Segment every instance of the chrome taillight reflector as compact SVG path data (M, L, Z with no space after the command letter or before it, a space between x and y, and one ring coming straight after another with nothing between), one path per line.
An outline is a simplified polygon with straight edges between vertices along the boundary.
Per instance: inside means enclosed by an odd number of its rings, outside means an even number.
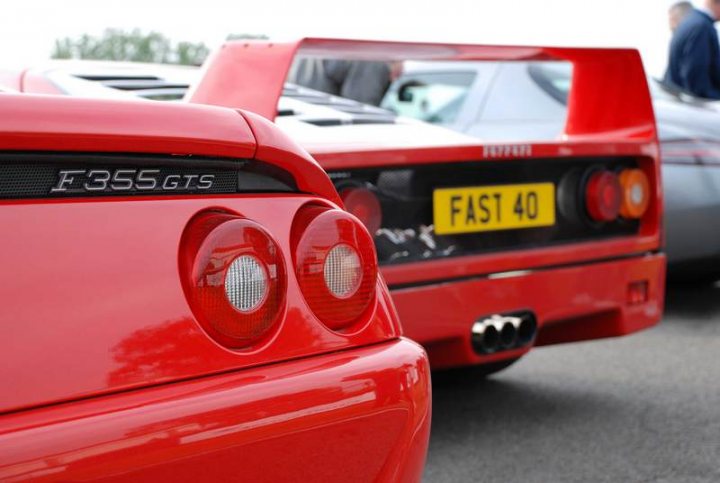
M234 260L230 265L227 271L225 279L225 290L227 298L234 307L241 312L246 313L252 312L260 306L268 294L269 286L269 278L263 263L255 257L251 255L241 255Z

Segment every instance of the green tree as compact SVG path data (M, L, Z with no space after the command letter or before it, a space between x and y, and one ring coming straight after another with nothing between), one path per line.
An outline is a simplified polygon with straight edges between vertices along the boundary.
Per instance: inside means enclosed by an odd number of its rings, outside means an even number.
M57 39L51 56L57 59L81 59L127 61L192 65L200 65L208 55L209 49L204 43L180 42L175 44L168 38L162 34L154 31L145 33L138 29L127 31L119 29L106 29L101 36L94 36L86 34L76 38L69 37Z
M177 56L176 63L184 65L198 65L202 64L209 54L209 49L204 43L178 42L176 49L176 54Z

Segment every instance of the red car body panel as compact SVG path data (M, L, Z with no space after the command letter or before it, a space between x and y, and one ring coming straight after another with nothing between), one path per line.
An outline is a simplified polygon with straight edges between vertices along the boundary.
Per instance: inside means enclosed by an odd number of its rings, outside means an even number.
M29 69L19 71L13 70L0 70L0 85L18 92L29 92L41 94L57 94L58 90L56 86L40 73L34 72Z
M0 375L0 479L52 479L191 480L201 474L220 479L306 480L313 466L319 478L416 481L420 478L429 436L430 399L427 357L419 346L401 338L397 316L383 279L378 278L376 303L352 333L328 330L309 309L291 269L287 278L287 292L279 323L261 340L244 350L229 350L211 339L196 320L181 285L178 263L181 236L189 221L199 212L211 209L235 213L260 223L275 238L287 267L293 267L290 227L298 210L308 202L335 207L341 200L320 165L268 122L252 114L211 107L0 94L0 153L161 155L192 161L198 157L263 161L292 174L298 189L292 193L254 193L201 195L103 196L0 200L0 223L5 227L0 258L5 267L0 293L3 306L0 346L3 356ZM372 456L372 464L357 467L362 454Z
M398 288L392 291L393 299L400 314L406 315L403 321L403 328L413 339L427 347L433 368L445 368L463 365L478 359L465 335L468 331L468 320L475 320L479 314L503 313L531 309L537 317L540 332L535 346L626 335L654 325L663 313L665 257L661 255L643 255L635 257L595 263L577 264L503 276L477 276L407 288ZM647 303L633 304L628 303L628 285L636 281L649 281ZM482 362L491 362L520 356L529 351L530 347L483 356Z
M553 159L623 156L634 159L647 176L651 186L651 203L635 235L588 241L382 266L382 272L390 287L407 335L425 344L434 367L446 367L510 359L523 354L527 349L480 356L471 350L471 327L479 317L527 309L536 314L540 330L536 345L622 335L655 325L661 318L664 295L665 258L661 251L662 192L659 171L659 154L653 110L644 70L638 52L627 49L592 49L489 46L319 39L304 39L293 43L229 42L206 62L202 79L185 97L192 102L247 108L270 119L276 118L278 102L294 56L382 61L545 60L570 61L574 68L564 135L556 141L524 144L498 144L470 140L460 145L450 146L419 138L413 147L368 142L361 146L328 137L327 142L315 139L303 144L326 170L341 171L374 167L408 167L448 162L517 160L516 152L525 152L524 158ZM647 299L632 306L628 300L629 284L637 280L648 284Z
M0 393L0 410L11 410L161 383L341 349L351 345L366 345L399 336L389 298L380 297L379 306L364 329L354 334L339 334L325 328L303 309L305 302L296 284L290 281L287 297L287 314L269 339L251 351L238 352L224 349L208 338L195 320L186 300L178 275L178 241L188 220L201 210L217 206L262 223L276 237L286 256L286 266L292 266L289 229L297 209L316 198L301 196L258 195L249 197L204 197L200 199L144 199L50 203L8 203L0 208L0 224L13 228L4 237L0 261L11 275L0 288L7 321L0 346L8 362L0 370L0 379L22 381L14 390ZM45 278L54 281L49 288L37 284ZM38 291L39 303L32 303Z
M0 479L11 482L17 479L79 481L215 481L220 480L269 481L420 481L423 468L430 422L429 369L424 352L414 343L402 340L383 344L190 381L13 414L0 419Z

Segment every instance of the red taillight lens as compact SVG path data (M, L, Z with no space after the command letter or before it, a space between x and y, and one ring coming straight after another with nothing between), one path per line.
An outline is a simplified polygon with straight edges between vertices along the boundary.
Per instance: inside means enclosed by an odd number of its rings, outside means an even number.
M277 321L284 302L286 290L286 273L279 246L259 224L235 215L212 212L196 216L187 227L182 237L180 263L186 295L196 317L206 331L221 344L233 348L244 348L257 342L268 334Z
M362 320L364 315L375 300L377 273L377 262L372 238L363 224L350 215L342 211L316 206L307 206L298 214L293 225L293 241L297 278L307 303L319 319L329 328L335 330L347 329Z
M639 169L625 169L619 173L619 179L622 189L622 199L620 213L624 218L635 219L641 218L648 208L650 200L650 187L648 179L644 172Z
M371 191L365 188L348 188L339 192L346 210L358 218L366 227L371 234L375 234L381 226L382 216L381 205L376 195Z
M609 171L595 171L589 178L586 186L585 199L585 203L588 214L595 221L605 222L615 220L619 215L622 199L622 192L620 183L616 174Z

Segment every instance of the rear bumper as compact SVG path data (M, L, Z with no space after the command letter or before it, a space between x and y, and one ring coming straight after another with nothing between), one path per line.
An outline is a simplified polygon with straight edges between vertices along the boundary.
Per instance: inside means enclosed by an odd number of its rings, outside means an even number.
M522 272L506 277L481 277L417 287L392 290L392 296L401 318L405 335L424 345L428 351L433 369L489 362L518 357L529 350L525 348L479 356L471 348L471 327L479 318L491 315L526 310L533 312L537 318L539 330L535 345L544 345L625 335L655 325L661 318L664 300L665 258L664 254L649 254L641 256L597 263L584 264ZM648 281L648 296L645 303L628 304L628 284L639 281Z
M0 480L25 479L71 480L186 481L236 480L245 481L420 481L430 432L430 383L427 356L415 343L403 339L389 343L175 384L0 416Z

